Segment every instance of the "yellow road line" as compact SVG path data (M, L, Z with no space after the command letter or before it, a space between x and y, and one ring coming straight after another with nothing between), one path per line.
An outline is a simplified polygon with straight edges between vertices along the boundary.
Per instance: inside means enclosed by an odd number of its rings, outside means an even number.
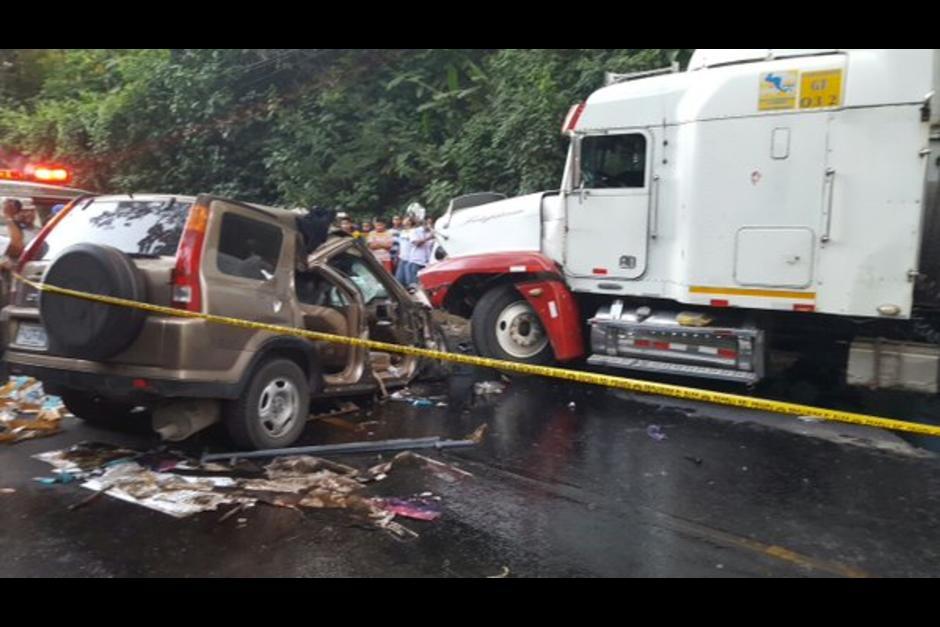
M661 383L555 367L533 365L415 347L311 331L292 327L249 321L235 318L182 310L124 299L78 291L31 281L14 272L16 278L41 291L117 306L128 307L169 316L207 320L209 322L285 335L419 357L521 374L538 376L635 392L789 415L814 417L818 419L940 437L940 426L936 426L837 410Z

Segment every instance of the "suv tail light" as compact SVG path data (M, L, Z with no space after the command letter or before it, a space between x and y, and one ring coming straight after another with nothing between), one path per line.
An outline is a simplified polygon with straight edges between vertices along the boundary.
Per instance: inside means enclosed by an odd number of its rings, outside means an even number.
M178 248L176 264L171 280L172 286L172 306L194 312L202 312L202 299L200 279L201 260L209 212L208 206L196 203L191 209Z

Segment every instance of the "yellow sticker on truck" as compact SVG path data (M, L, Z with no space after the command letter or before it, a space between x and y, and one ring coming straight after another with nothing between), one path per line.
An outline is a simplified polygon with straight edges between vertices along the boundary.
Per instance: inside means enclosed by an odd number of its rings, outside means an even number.
M799 72L795 70L789 71L778 71L762 73L760 77L759 96L759 110L764 111L795 109L797 96Z
M822 71L801 72L797 70L774 71L761 73L759 77L759 93L758 110L763 111L779 111L799 109L811 109L837 107L842 105L843 69L820 70Z
M842 104L842 69L808 72L803 73L801 77L801 83L799 105L800 109L807 109L837 107Z

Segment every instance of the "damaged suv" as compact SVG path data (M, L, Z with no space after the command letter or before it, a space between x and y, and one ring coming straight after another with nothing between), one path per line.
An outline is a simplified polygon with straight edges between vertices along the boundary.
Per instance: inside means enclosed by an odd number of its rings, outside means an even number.
M20 259L20 271L26 278L62 287L192 311L397 344L443 349L443 336L433 322L427 300L402 288L358 239L338 237L311 244L294 212L247 204L212 196L126 195L83 199L66 208L40 233ZM179 440L221 419L237 445L247 448L273 448L291 445L303 431L312 398L355 394L404 385L429 365L416 358L193 319L161 315L41 292L17 280L10 304L1 313L8 340L5 356L12 373L29 375L41 380L49 393L60 395L70 412L91 423L107 426L133 419L143 408L152 411L154 428L166 439Z

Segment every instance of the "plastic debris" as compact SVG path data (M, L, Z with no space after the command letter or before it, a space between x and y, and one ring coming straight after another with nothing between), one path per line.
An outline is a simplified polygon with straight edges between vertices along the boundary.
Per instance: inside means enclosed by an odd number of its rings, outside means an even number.
M434 406L441 407L446 407L445 396L423 396L415 393L409 388L404 388L393 393L388 396L389 400L401 402L406 402L417 407L430 407Z
M502 566L502 570L499 574L487 576L487 578L505 578L509 576L510 572L509 568L506 566Z
M393 513L398 516L425 521L433 521L437 519L441 516L440 506L436 501L430 498L418 496L406 499L394 498L377 498L372 500L377 506L385 511Z
M16 492L17 491L13 488L0 488L0 494L12 494Z
M477 444L481 444L488 428L488 424L484 423L470 434L465 439L473 442Z
M34 478L34 480L45 485L62 484L71 483L81 478L67 471L58 471L54 477L40 477Z
M577 407L575 402L574 401L570 401L567 406L569 410L574 411L576 408Z
M487 381L483 382L474 383L474 394L484 396L491 395L497 395L501 394L505 391L507 384L500 381Z
M662 428L658 425L652 424L647 427L646 432L648 436L652 439L656 441L662 441L668 439L666 434L662 432Z

